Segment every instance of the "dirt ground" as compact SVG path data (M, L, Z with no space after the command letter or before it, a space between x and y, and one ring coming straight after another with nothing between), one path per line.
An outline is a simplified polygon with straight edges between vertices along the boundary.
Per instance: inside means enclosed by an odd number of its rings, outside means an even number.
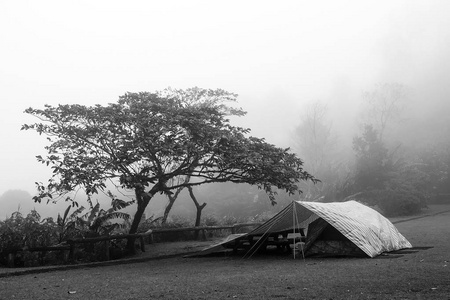
M411 242L415 248L392 253L374 258L343 258L299 259L293 260L291 255L261 255L246 259L235 256L214 256L194 258L183 258L179 256L163 259L155 259L142 262L50 272L0 278L0 299L208 299L450 299L450 212L444 213L397 223L397 228Z

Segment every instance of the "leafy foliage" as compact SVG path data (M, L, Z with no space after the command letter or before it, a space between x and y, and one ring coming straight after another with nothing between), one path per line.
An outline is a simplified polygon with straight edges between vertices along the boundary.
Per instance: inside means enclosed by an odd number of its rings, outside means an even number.
M83 206L78 208L69 215L69 212L72 206L68 206L63 216L58 215L57 223L60 229L60 241L76 238L83 238L97 236L105 236L110 235L116 231L121 229L125 229L130 218L129 214L119 210L131 204L119 199L112 199L111 207L106 210L100 208L100 204L97 202L94 206L90 198L88 201L90 206L88 211L86 212Z
M217 226L219 225L219 221L216 216L212 215L206 215L202 223L206 226Z
M379 189L374 189L362 194L361 197L364 201L372 205L377 205L383 212L386 216L411 215L419 212L425 207L430 194L428 188L430 181L428 175L413 166L409 166L392 173L388 181L386 181L384 187Z
M4 221L0 221L0 262L3 263L6 261L6 257L8 253L23 249L35 247L51 245L57 238L57 234L56 225L51 217L41 220L40 216L34 209L25 217L19 212L13 213L10 218L8 218Z
M371 126L366 125L362 137L356 137L353 144L357 159L355 176L353 190L358 193L358 197L365 202L371 205L378 205L387 216L404 215L416 213L426 206L426 202L429 197L429 187L431 182L429 175L421 170L417 164L408 164L401 160L394 160L394 152L389 153L387 148L383 144L377 131Z
M432 184L433 192L436 194L450 194L450 143L446 144L444 143L440 145L429 145L419 153L419 162L418 166L422 171L427 173L430 177Z
M127 207L128 203L118 199L114 199L109 209L105 210L101 209L98 203L94 205L90 202L90 208L86 213L84 207L77 208L70 214L72 206L68 206L63 215L58 214L56 222L51 218L42 219L38 212L33 210L24 217L20 212L16 212L4 221L0 221L0 263L5 264L8 253L30 248L50 246L63 243L69 239L83 238L88 237L111 234L118 230L123 230L130 218L128 214L118 211L122 208ZM32 254L29 259L35 259Z
M84 208L85 207L81 207L77 209L69 215L70 210L72 207L70 204L66 209L62 217L59 213L57 219L57 224L59 231L59 243L63 243L61 242L78 237L77 233L79 229L78 230L77 223L77 216Z

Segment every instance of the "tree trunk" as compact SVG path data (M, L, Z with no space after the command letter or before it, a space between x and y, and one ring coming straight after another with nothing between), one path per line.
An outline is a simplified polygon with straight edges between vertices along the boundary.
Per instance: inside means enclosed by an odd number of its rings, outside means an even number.
M165 209L163 217L161 223L164 225L166 222L171 209L172 209L173 206L175 201L178 197L178 196L185 186L180 186L173 195L168 195L169 201ZM182 184L188 184L190 180L190 175L187 175L184 180L184 183Z
M151 199L155 194L158 189L154 186L149 193L145 193L144 191L136 189L135 192L137 204L137 210L134 216L129 232L129 234L135 234L137 231L141 220L147 206ZM131 254L135 254L135 238L129 238L127 241L127 249Z
M138 201L138 207L133 219L129 232L129 234L133 234L137 232L138 227L142 217L145 211L146 205L143 204L145 203L139 203ZM131 254L135 254L135 238L128 238L127 243L127 249L130 253Z
M168 217L169 214L177 197L175 197L170 195L168 196L169 200L169 201L166 207L165 208L164 214L161 223L162 225L166 224Z
M207 204L205 203L204 203L200 205L195 196L193 192L193 190L191 186L188 186L189 194L195 205L197 210L196 213L195 227L196 227L200 226L201 220L201 215L202 211ZM194 234L195 234L194 237L197 240L199 231L197 229Z
M202 205L198 205L196 204L197 211L196 212L196 216L195 227L200 226L201 220L201 215L203 208L208 204L204 203Z

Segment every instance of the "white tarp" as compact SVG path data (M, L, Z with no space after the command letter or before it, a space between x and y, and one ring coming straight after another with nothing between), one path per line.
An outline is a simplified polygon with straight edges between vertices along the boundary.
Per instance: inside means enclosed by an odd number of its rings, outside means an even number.
M297 201L292 203L266 222L247 234L239 235L233 235L221 242L206 248L200 254L206 254L214 252L220 249L225 249L224 245L237 239L242 238L248 235L260 235L272 232L280 232L294 229L294 227L308 229L309 224L318 219L322 219L339 231L344 236L370 257L374 257L384 252L388 252L413 247L389 220L376 211L362 204L354 201L326 203Z
M384 252L388 252L408 248L412 248L412 245L407 240L396 228L389 220L376 211L364 205L354 201L328 203L308 202L296 202L326 221L340 232L370 257L374 257Z

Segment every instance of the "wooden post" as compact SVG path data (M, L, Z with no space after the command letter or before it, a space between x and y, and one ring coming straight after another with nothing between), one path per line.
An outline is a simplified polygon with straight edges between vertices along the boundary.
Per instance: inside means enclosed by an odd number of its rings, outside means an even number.
M135 255L136 253L135 240L137 239L133 236L129 236L127 239L129 245L130 245L134 246L130 248L130 249L128 250L132 252L129 254Z
M70 246L69 254L69 258L70 262L74 262L75 258L74 256L75 248L75 243L72 241L68 241L68 242Z
M8 253L7 260L7 266L11 268L14 268L14 265L15 253Z
M104 248L105 260L110 260L110 240L105 240L104 243Z
M148 235L148 244L152 244L154 242L154 238L153 233L152 233Z
M64 263L66 263L69 261L70 253L70 249L69 251L65 250L62 250L63 254L63 259Z
M42 250L44 251L40 251L39 258L40 261L38 262L42 265L44 265L46 253L48 251Z
M202 240L204 240L204 242L207 238L206 235L206 231L204 228L201 230L202 234Z
M140 237L140 241L141 251L144 252L145 252L145 245L144 236L141 235Z

